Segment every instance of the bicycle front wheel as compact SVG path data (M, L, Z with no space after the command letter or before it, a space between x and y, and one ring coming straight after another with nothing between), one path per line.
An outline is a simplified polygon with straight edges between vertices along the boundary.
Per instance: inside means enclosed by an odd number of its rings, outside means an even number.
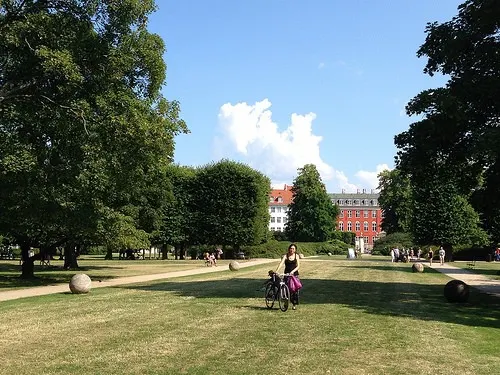
M273 307L275 299L275 294L274 285L270 284L269 283L266 287L265 292L265 300L267 308L270 309Z
M280 310L284 312L288 310L289 302L290 298L290 294L288 286L286 284L282 284L280 287L278 297L279 304Z

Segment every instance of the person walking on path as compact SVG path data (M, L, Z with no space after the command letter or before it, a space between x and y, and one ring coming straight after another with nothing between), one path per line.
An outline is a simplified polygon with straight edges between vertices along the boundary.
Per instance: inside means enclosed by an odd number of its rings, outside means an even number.
M441 246L439 250L440 265L442 266L444 265L445 257L445 251L442 246Z
M432 248L429 248L428 257L430 267L431 265L432 267L432 263L433 253Z

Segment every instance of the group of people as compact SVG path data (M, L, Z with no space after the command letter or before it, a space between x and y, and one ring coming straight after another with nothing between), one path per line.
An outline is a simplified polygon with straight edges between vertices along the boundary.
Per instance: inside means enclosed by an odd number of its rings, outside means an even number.
M390 250L391 262L396 262L400 261L405 262L411 261L415 259L415 253L413 248L408 249L402 248L401 250L396 247ZM441 246L438 252L439 257L440 261L440 265L444 265L446 253L442 246ZM427 259L432 266L432 262L434 255L432 248L429 248L427 255ZM419 247L416 254L416 260L420 260L422 255L422 251Z
M203 254L203 258L207 266L217 266L217 260L220 259L221 259L223 252L221 248L217 248L214 252L208 253L210 252L206 252Z

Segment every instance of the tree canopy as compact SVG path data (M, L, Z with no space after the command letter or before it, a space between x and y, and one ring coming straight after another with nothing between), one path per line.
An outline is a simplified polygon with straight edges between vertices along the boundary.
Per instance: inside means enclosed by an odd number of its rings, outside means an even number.
M160 209L151 198L146 205L144 199L153 197L149 188L155 177L162 174L173 157L175 134L188 131L186 125L179 117L179 105L164 98L160 92L165 80L166 65L163 60L164 44L161 38L147 30L148 17L155 9L154 1L71 0L57 1L27 1L5 0L0 3L0 132L0 209L3 214L0 219L0 230L26 246L51 245L55 243L79 243L84 238L97 241L116 235L133 237L122 241L145 242L141 227L146 228L145 213L139 206L150 210Z
M455 222L463 219L475 229L479 223L486 228L496 241L500 240L500 200L496 199L496 189L499 176L500 154L497 149L500 139L499 123L500 115L500 40L499 36L500 22L500 2L493 0L468 0L458 7L458 15L443 23L428 23L426 30L426 40L417 53L418 57L426 56L428 60L424 72L430 75L441 73L450 78L444 87L425 90L412 99L407 106L407 114L421 117L408 130L396 136L395 141L398 151L396 160L397 168L410 179L414 195L416 214L437 215L436 208L432 209L430 200L434 197L441 203L439 212ZM415 218L414 229L433 225L422 218ZM421 239L445 240L442 235L426 233ZM451 231L446 237L458 241L455 230ZM477 203L488 201L488 207ZM479 210L480 223L474 210Z
M292 188L293 200L289 207L288 221L285 230L288 238L293 241L310 242L321 242L329 240L333 237L336 224L336 219L338 215L338 207L333 204L328 194L315 165L308 164L303 167L298 169L298 175L294 180Z

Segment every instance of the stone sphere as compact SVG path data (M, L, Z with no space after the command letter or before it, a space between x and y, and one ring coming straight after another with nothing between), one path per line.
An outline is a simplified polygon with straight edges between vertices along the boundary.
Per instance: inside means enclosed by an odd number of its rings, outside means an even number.
M70 290L74 294L84 294L89 292L91 288L91 280L89 276L85 274L75 274L71 279L69 285Z
M229 264L229 269L232 271L238 271L240 268L240 264L236 261L231 261Z
M445 285L444 290L444 295L448 302L460 302L462 303L467 301L469 297L469 286L464 282L460 280L451 280Z
M414 272L418 272L422 273L424 270L424 265L421 263L414 263L412 266L412 271Z

